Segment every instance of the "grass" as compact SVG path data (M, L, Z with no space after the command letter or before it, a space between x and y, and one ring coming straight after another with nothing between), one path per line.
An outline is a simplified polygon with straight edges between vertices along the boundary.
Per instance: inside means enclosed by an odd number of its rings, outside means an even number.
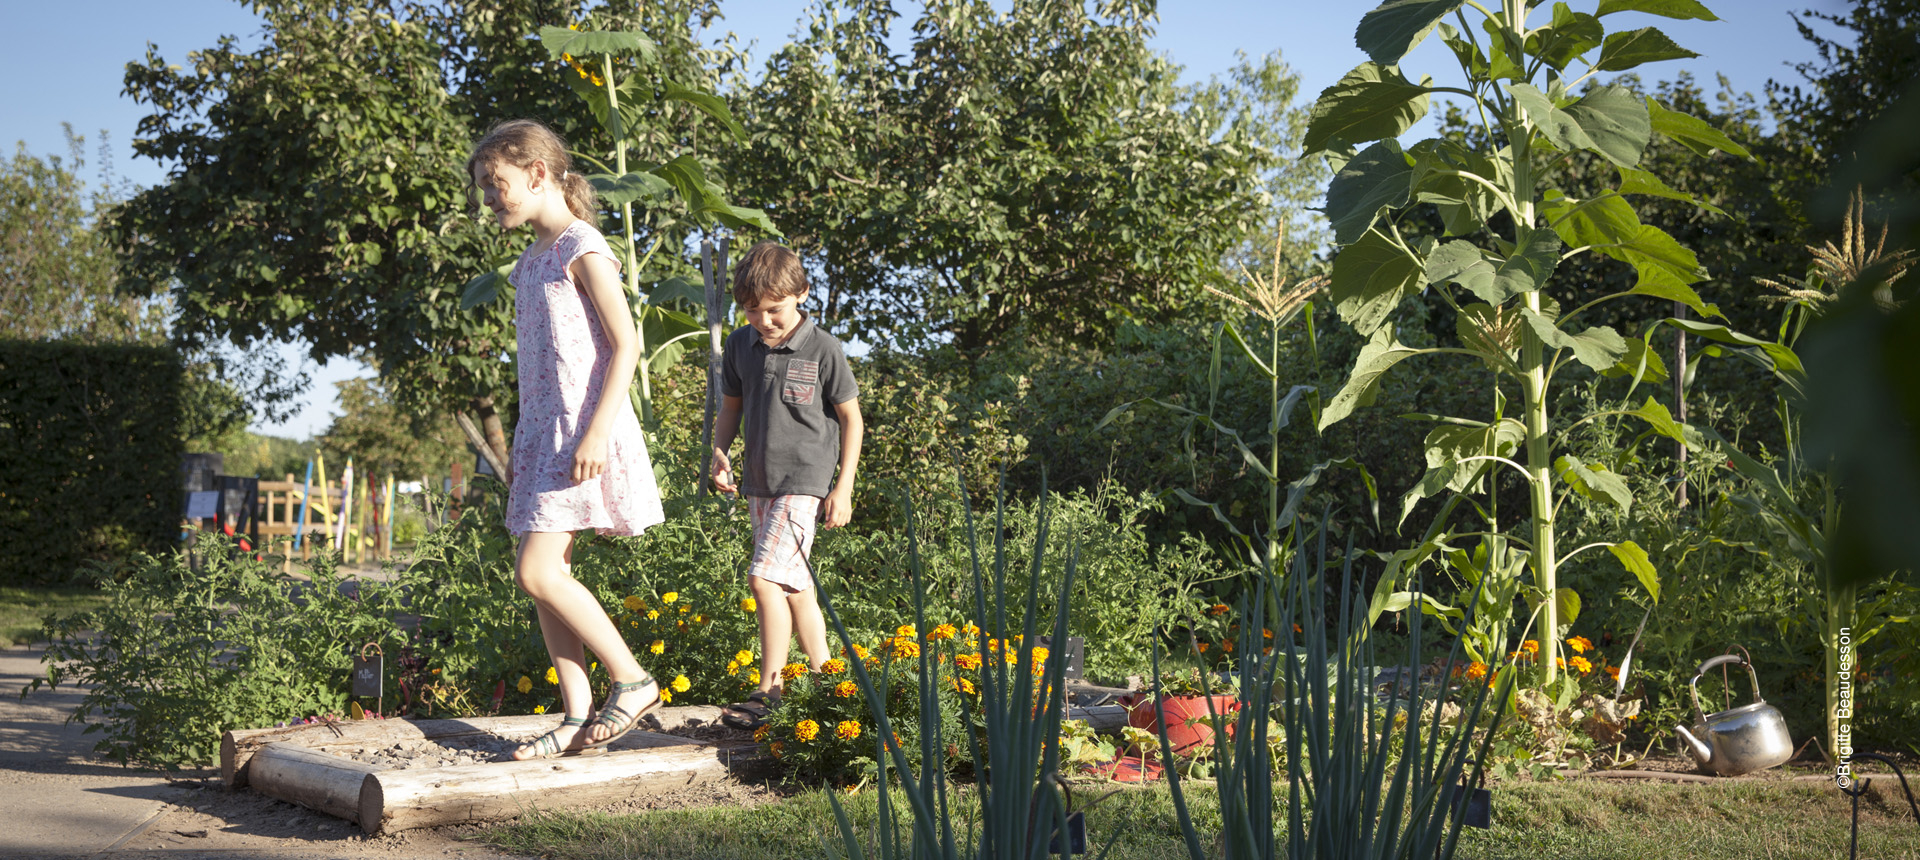
M1578 857L1584 860L1727 857L1754 858L1831 858L1848 856L1850 804L1830 783L1799 783L1700 785L1610 783L1590 780L1511 785L1494 790L1494 829L1467 832L1457 857L1484 860ZM487 832L482 838L506 850L565 860L697 860L744 857L772 860L824 857L822 839L834 825L824 790L809 790L779 802L748 808L724 806L656 811L630 815L542 813ZM1186 857L1167 790L1157 787L1123 790L1087 814L1092 858L1109 837L1119 836L1109 856L1117 860L1172 860ZM1894 780L1876 778L1873 791L1862 799L1859 857L1920 859L1920 833ZM877 816L876 793L868 788L844 800L861 836L870 838ZM1219 825L1214 797L1208 787L1187 783L1201 833L1214 833ZM967 792L953 808L954 816L965 821L977 808ZM1082 805L1100 793L1093 789L1075 792Z
M81 586L21 587L14 586L0 586L0 640L9 645L28 644L38 640L44 618L47 614L68 615L93 609L104 604L107 600L96 588Z

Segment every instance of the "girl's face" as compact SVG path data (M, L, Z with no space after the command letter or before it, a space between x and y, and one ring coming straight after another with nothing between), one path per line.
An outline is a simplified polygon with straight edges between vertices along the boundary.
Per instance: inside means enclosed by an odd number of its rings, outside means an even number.
M530 221L537 212L539 200L544 191L533 189L534 173L511 164L497 161L485 161L474 164L474 184L483 191L483 202L494 214L502 229L510 230ZM543 166L536 162L534 166L538 170Z
M795 296L787 296L771 301L763 301L754 307L743 309L749 323L758 330L763 340L770 346L781 346L794 332L804 318L797 308L798 304L806 298L806 293Z

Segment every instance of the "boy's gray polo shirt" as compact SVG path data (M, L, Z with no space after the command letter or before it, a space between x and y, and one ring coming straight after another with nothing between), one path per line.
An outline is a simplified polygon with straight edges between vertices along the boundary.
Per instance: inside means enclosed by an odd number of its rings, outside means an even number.
M794 494L828 496L839 460L841 427L834 406L857 397L857 387L839 341L819 329L808 316L782 346L770 349L755 327L739 327L725 342L723 365L723 393L742 399L745 462L740 484L743 495L765 497Z

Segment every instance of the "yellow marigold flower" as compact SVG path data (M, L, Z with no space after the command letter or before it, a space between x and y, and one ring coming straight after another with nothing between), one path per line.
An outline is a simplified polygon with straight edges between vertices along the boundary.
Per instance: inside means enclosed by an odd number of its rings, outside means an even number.
M693 619L694 624L705 625L708 621L707 617L703 614L696 614Z
M857 685L852 680L844 680L835 685L833 693L836 697L849 698L856 696L859 692Z
M744 666L754 663L753 655L748 650L739 650L734 656L734 661Z
M896 659L908 659L918 657L922 651L917 640L908 635L900 635L890 641L890 652L892 657Z
M762 675L759 669L755 668L752 669L748 679L750 684L757 685L761 682Z
M1000 641L996 638L988 638L988 651L995 653L999 653L1000 649Z
M538 715L546 713L546 709L544 705L536 705L533 710L534 714Z
M753 740L757 742L764 742L765 738L771 731L771 727L762 723L762 725L753 730Z
M795 726L794 733L795 739L804 742L810 742L818 736L820 729L819 723L811 719L803 720Z
M675 603L679 598L678 592L670 591L662 594L662 599L664 603L669 604Z
M638 612L646 609L645 603L636 595L629 595L623 599L623 604L626 609L632 612Z
M558 685L558 680L556 668L550 666L545 674L545 680L551 685Z
M901 637L917 637L917 632L914 626L910 624L902 624L896 630L896 636Z
M982 664L982 657L977 653L971 653L956 655L955 659L957 667L967 670L977 670Z
M757 609L757 601L752 597L746 597L739 601L739 608L744 612L755 612Z
M964 678L952 678L951 681L955 689L960 692L970 695L977 695L977 689L971 680Z
M657 620L661 613L657 610L649 610L646 617L650 620Z
M522 675L515 686L517 691L523 694L529 693L532 688L532 681L528 676Z
M666 647L664 640L655 639L649 646L650 652L657 655L663 654Z
M940 624L927 634L926 638L930 641L953 639L958 635L958 631L952 624Z
M1007 664L1012 665L1017 664L1018 660L1018 651L1012 648L1008 648L1004 653L1004 659Z
M730 661L727 665L726 669L728 676L737 675L740 665L737 661Z
M676 622L676 631L684 631L687 627L687 621L681 620Z
M1530 655L1537 654L1540 646L1537 640L1530 639L1523 641L1520 649Z
M1043 663L1049 658L1050 654L1049 649L1043 646L1037 646L1031 649L1031 657L1034 663Z
M677 676L672 682L671 687L673 692L687 692L690 688L690 680L683 674Z
M847 670L848 665L844 659L838 658L832 658L823 663L821 671L824 674L838 674Z
M1262 631L1263 638L1269 640L1273 638L1273 633L1271 629L1263 628Z
M673 699L672 690L660 690L661 702L670 704Z
M1208 608L1208 615L1216 617L1225 614L1230 611L1230 607L1224 604L1217 603Z
M1579 656L1575 656L1568 661L1569 666L1583 674L1587 674L1591 672L1593 667L1590 661L1583 657Z
M971 622L967 622L962 626L961 631L964 636L970 639L977 637L981 631L979 627Z
M1582 654L1594 647L1592 642L1584 636L1575 636L1566 640L1567 646L1577 654Z
M835 734L839 739L846 740L850 740L857 739L861 733L861 726L857 721L850 720L840 722L836 728Z
M791 681L800 676L806 674L809 670L807 665L802 663L794 662L785 665L781 670L780 674L784 681Z

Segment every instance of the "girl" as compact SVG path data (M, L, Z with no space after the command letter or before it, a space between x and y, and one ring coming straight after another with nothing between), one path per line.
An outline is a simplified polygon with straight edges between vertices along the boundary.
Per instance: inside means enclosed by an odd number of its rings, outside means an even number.
M638 357L637 337L614 255L596 226L595 195L584 177L574 172L562 138L537 121L517 120L495 126L476 145L466 165L469 176L503 229L532 226L535 241L520 257L509 279L515 287L520 414L508 471L510 493L505 524L520 540L515 583L533 599L566 710L561 726L514 751L514 760L571 755L609 744L662 704L659 685L638 663L600 603L569 573L574 532L590 527L602 533L633 535L665 519L643 437L628 396ZM583 648L593 649L614 682L603 708L589 721L592 697Z

